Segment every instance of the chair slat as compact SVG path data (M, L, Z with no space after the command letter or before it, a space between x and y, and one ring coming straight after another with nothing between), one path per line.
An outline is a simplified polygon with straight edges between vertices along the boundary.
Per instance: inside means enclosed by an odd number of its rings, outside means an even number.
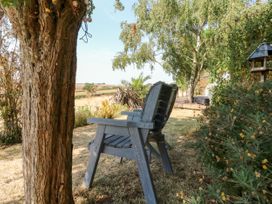
M104 142L106 144L110 144L115 141L119 139L119 138L123 136L117 135L112 135L112 136L105 139Z
M130 138L129 137L125 137L125 139L121 142L115 145L116 147L120 148L124 146L124 144L127 144L125 143L130 142Z
M121 137L116 140L110 143L112 144L109 145L116 146L114 147L119 146L117 145L128 139L130 137L123 136Z
M130 139L129 140L121 146L123 147L121 148L128 148L132 147L132 143Z

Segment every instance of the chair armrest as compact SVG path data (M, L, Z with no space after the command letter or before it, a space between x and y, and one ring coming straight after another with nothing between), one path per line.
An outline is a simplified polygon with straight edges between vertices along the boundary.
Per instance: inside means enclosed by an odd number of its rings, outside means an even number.
M138 111L133 112L135 111L131 112L127 111L123 111L122 110L121 115L134 116L141 116L142 112Z
M134 109L133 112L137 112L137 113L141 112L141 114L143 110L141 109Z
M88 120L87 118L87 123L90 124L94 123L100 125L114 126L119 127L134 127L146 129L152 129L154 128L154 124L151 122L132 121L122 120L107 119L103 118L89 118Z
M126 120L115 120L111 119L99 118L88 118L87 121L88 124L90 124L94 123L100 125L108 125L122 127L127 127L128 125L128 121Z

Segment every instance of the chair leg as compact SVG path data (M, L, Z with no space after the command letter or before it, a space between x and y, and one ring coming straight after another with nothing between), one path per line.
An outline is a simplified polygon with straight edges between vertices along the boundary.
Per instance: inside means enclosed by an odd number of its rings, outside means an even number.
M99 126L97 129L96 136L94 142L91 146L89 152L89 156L87 168L83 184L86 186L84 187L90 188L92 184L96 170L99 159L101 153L104 136L104 132L105 126Z
M152 154L155 155L156 158L159 159L160 159L161 156L160 155L154 147L153 147L148 141L146 145L149 150L151 154L152 156Z
M161 156L162 164L163 162L163 167L166 173L171 173L172 175L173 171L172 166L170 161L166 146L165 141L163 140L161 141L157 141L158 148Z
M151 153L152 153L150 148L147 146L145 149L147 157L149 163L151 163L152 156Z
M148 204L155 204L157 203L157 199L152 178L146 153L141 135L138 128L130 128L129 130L131 137L132 142L133 144L133 148L135 148L136 159L139 171L139 174L145 198Z
M170 144L166 141L165 140L165 145L167 150L168 150L172 149L172 145L171 147Z

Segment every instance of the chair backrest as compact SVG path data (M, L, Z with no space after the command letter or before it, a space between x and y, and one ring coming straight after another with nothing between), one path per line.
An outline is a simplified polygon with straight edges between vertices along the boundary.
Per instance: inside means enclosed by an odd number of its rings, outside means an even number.
M155 126L153 130L151 131L159 131L163 128L167 121L169 117L173 107L175 101L177 90L177 86L173 84L169 85L163 82L157 82L150 88L149 92L146 97L142 115L142 121L150 122L154 122Z
M175 84L171 84L172 88L172 90L169 102L167 109L165 121L164 125L165 125L170 116L171 113L175 103L178 91L178 86Z

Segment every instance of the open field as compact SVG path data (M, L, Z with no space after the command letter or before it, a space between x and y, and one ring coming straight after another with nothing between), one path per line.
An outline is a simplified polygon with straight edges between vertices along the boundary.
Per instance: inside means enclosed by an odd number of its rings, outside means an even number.
M92 97L103 96L113 95L117 90L118 86L112 85L100 84L96 84L97 88L97 89L93 95L92 93ZM89 98L90 96L87 91L83 89L84 85L84 83L78 83L80 84L76 84L75 97L77 99L85 98Z
M116 89L111 89L107 90L97 90L91 97L95 96L99 96L112 95L118 90ZM76 91L75 96L76 99L84 98L86 97L90 97L87 92L88 91L81 90L80 91Z
M104 95L102 96L98 96L86 97L78 99L75 100L75 108L82 106L90 106L94 108L100 106L101 102L105 100L109 100L112 96L113 95Z
M120 165L119 159L116 157L102 155L95 178L93 187L90 191L85 189L81 186L86 166L88 154L87 147L88 142L94 137L95 131L95 125L88 126L75 129L73 141L74 145L73 154L73 190L76 203L90 203L94 202L101 203L144 203L143 195L135 162L126 160ZM178 109L174 109L168 123L164 129L164 132L167 136L167 140L171 146L170 152L170 157L172 161L174 170L174 175L165 175L162 170L161 164L154 158L151 163L151 169L154 180L155 187L158 195L159 203L180 203L184 201L203 185L203 177L201 168L196 159L196 154L193 147L194 137L190 134L199 126L195 116L200 114L200 110ZM23 203L24 198L23 193L23 180L22 169L21 144L0 149L0 197L1 203Z

